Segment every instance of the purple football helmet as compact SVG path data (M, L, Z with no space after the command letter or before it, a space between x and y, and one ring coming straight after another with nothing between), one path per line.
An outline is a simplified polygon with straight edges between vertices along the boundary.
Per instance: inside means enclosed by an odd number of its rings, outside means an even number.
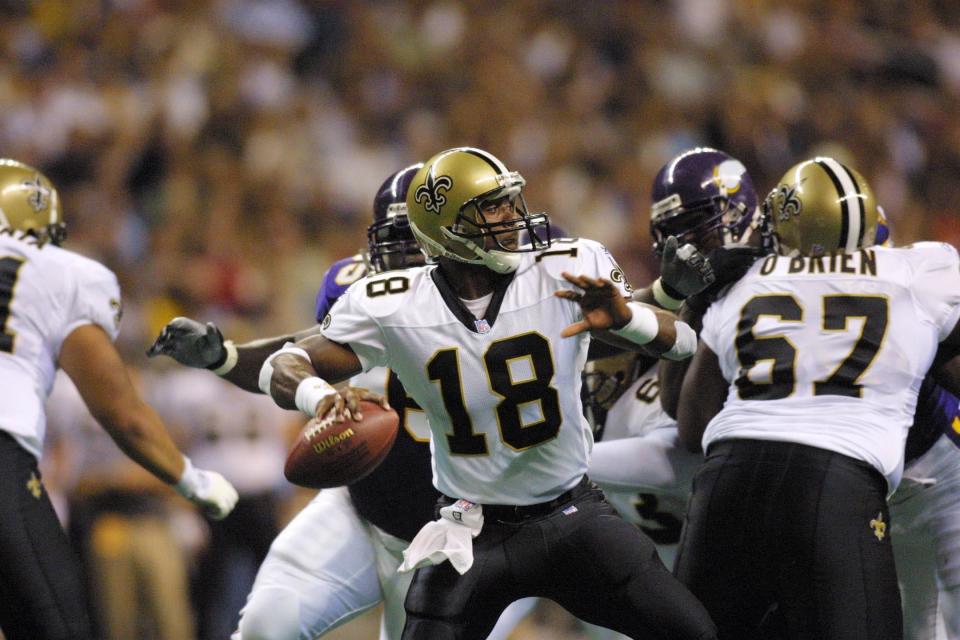
M378 190L374 202L374 222L369 226L367 231L369 258L374 269L378 272L390 269L396 269L423 263L423 255L410 227L407 214L406 197L408 188L414 176L423 165L418 163L400 170L388 177Z
M667 237L675 235L681 245L691 243L705 254L717 247L736 244L744 241L756 215L758 200L752 181L743 164L726 153L711 148L699 147L684 152L670 160L657 174L652 188L651 229L654 251L659 254Z

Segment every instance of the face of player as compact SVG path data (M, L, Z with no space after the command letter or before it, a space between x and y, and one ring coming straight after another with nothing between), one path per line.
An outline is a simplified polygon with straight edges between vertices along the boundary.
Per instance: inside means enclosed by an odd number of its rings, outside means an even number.
M516 199L512 200L507 196L497 199L482 203L479 208L481 218L479 222L491 225L498 225L497 229L509 229L511 221L517 223L516 229L510 231L500 232L495 235L491 234L484 237L484 250L515 249L518 245L520 230L520 223L523 219L516 206Z

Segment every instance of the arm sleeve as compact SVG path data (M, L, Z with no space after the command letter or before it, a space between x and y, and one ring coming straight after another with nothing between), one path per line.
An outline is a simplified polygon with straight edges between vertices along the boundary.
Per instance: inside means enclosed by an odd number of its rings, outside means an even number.
M590 478L605 488L618 491L651 489L658 490L684 489L700 461L698 456L687 452L677 443L677 428L661 428L643 436L625 438L617 440L599 442L594 446L589 471Z
M918 305L930 318L938 329L940 341L944 340L951 332L960 318L960 258L955 248L945 243L926 242L914 245L912 250L918 255L919 266L916 270L912 290Z
M122 309L120 289L117 279L113 272L99 264L94 264L77 271L68 318L60 339L60 344L77 327L88 324L98 325L105 331L112 341L116 339L119 332Z
M331 341L348 345L359 358L364 371L379 366L386 366L386 347L383 333L379 324L369 311L367 307L369 300L366 296L362 279L357 285L353 285L337 300L322 324L321 334Z
M592 268L597 278L605 278L613 283L623 297L628 298L633 295L633 289L617 262L610 253L605 246L599 243L590 241L590 243L595 249L593 253Z
M564 271L593 278L606 278L618 289L623 297L628 298L633 294L633 288L627 280L617 262L606 248L598 242L584 238L580 238L575 243L557 242L557 247L543 253L543 260L554 277L562 281L567 288L574 287L566 281L561 274ZM566 255L574 259L568 260L559 259Z

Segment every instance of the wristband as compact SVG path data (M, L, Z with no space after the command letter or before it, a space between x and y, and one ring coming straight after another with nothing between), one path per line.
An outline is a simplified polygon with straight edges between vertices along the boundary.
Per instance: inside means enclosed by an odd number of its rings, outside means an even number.
M673 311L679 309L683 302L683 298L678 298L671 294L676 292L671 288L669 294L666 289L670 285L664 285L661 278L657 278L652 285L652 291L655 301L664 308Z
M677 361L684 360L693 356L697 348L697 336L695 331L687 324L681 321L675 321L676 340L672 348L668 351L662 354L661 358Z
M313 376L304 379L298 384L295 396L295 403L298 409L310 417L313 418L317 416L317 408L322 401L331 396L335 396L337 392L332 386L320 377Z
M212 371L219 376L224 376L236 366L239 357L237 348L232 340L228 340L223 343L223 347L225 352L225 358L221 364L215 368L211 368Z
M638 345L643 345L652 341L659 333L659 322L653 309L647 305L633 301L626 303L632 312L632 318L624 327L612 330L612 333Z
M279 350L270 355L264 362L261 368L258 380L258 385L260 389L264 394L271 395L270 389L274 368L272 363L275 358L283 354L291 354L299 356L303 358L312 365L312 361L309 355L304 349L294 346L293 343L288 342Z

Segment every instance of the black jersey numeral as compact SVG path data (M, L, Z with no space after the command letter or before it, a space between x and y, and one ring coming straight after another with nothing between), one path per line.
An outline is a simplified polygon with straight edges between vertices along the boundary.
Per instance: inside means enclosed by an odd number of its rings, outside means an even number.
M502 400L495 408L501 441L516 450L524 450L550 440L558 434L562 423L562 413L557 389L550 384L556 372L549 341L539 333L532 332L493 342L483 356L489 387ZM465 404L458 348L439 350L426 365L430 381L439 382L441 395L454 431L446 435L450 452L459 455L486 455L488 451L485 435L474 432L471 418ZM514 379L510 363L528 359L531 376L521 380ZM521 411L527 405L537 405L540 419L525 425Z
M409 278L402 276L394 276L388 278L373 280L367 283L366 288L367 296L371 298L386 295L403 293L409 289Z
M790 340L782 335L758 337L753 331L761 317L768 316L777 318L783 322L803 322L803 311L796 299L789 295L756 296L743 307L737 329L735 345L741 366L740 373L735 382L741 399L770 400L784 398L792 394L795 384L796 348ZM757 383L750 379L749 371L760 362L771 362L770 383Z
M755 296L743 308L737 328L736 346L740 369L735 384L741 399L766 400L785 398L793 394L796 386L796 365L798 354L796 346L784 335L756 336L754 330L761 317L773 317L782 322L803 322L803 309L794 296L787 294ZM883 296L828 295L823 297L822 329L829 332L846 331L849 318L863 318L862 329L850 352L827 379L814 382L814 395L837 395L858 398L862 396L862 386L859 381L876 358L885 338L889 317L889 301ZM758 363L770 362L769 382L755 382L750 376L751 371Z
M25 261L21 259L7 256L0 259L0 352L12 353L16 334L7 328L10 312L15 287L19 276L19 271Z
M885 337L888 321L888 302L885 297L873 296L830 295L824 297L824 314L823 329L830 331L846 331L848 318L863 318L864 322L860 335L848 357L844 360L827 380L815 383L815 395L839 395L862 398L862 386L859 381L876 357Z

